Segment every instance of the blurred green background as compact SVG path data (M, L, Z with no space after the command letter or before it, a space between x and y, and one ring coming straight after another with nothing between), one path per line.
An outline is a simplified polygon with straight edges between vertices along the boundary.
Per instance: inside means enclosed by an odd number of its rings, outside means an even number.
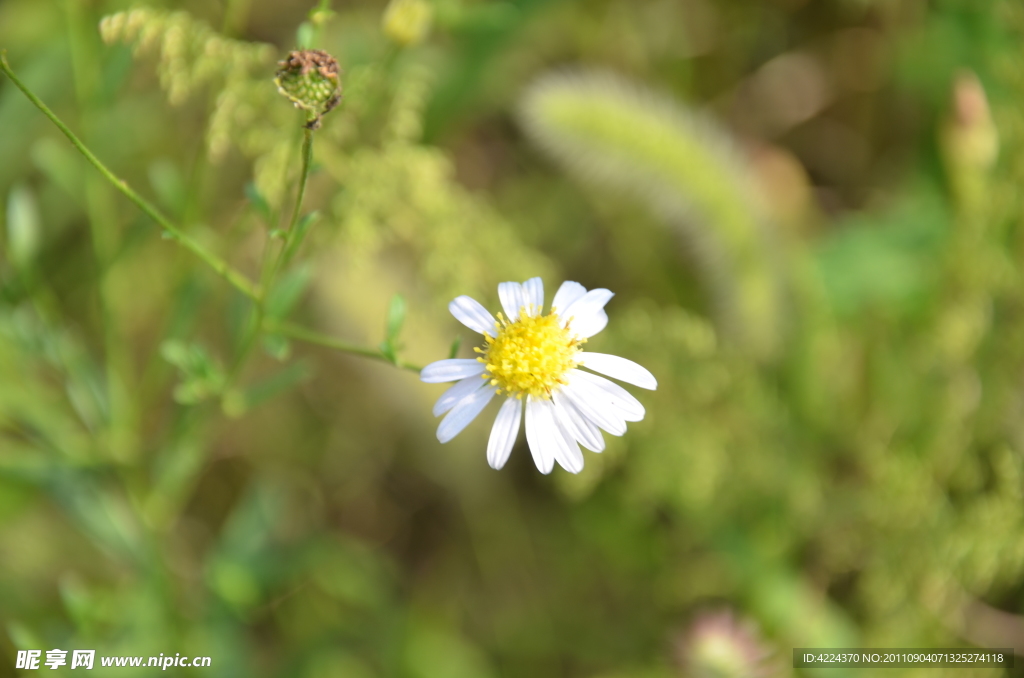
M869 671L790 669L792 647L1024 647L1024 6L1017 0L407 0L403 2L224 0L125 3L118 0L0 0L0 42L14 71L106 164L201 245L256 281L295 203L303 119L272 84L277 61L298 45L326 49L341 62L344 99L314 135L312 172L301 210L307 240L269 288L265 317L385 351L417 366L445 357L457 336L468 358L474 339L445 310L451 297L467 293L496 309L498 282L544 276L549 299L564 278L614 291L609 327L586 347L635 359L659 377L658 391L639 393L648 414L577 475L536 472L522 436L503 472L489 470L484 453L491 409L447 446L437 444L430 409L442 387L420 383L415 372L253 328L254 306L117 192L5 76L0 88L0 676L13 675L17 649L94 648L101 655L211 655L212 669L169 669L173 675L445 678L868 675ZM1002 669L889 669L887 675L1005 675ZM398 293L408 305L403 327L386 331L389 302ZM97 675L151 675L155 669L96 669Z

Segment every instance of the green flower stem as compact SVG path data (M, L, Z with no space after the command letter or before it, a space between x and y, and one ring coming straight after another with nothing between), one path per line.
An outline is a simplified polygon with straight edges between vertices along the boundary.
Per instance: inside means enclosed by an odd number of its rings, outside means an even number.
M265 294L269 292L270 286L285 261L297 248L301 243L296 239L296 226L298 222L312 161L312 142L313 130L306 128L303 131L303 139L301 152L302 162L297 194L291 217L284 238L283 243L270 271L268 280L263 283Z
M177 241L204 261L216 272L246 296L254 300L259 300L261 296L260 291L254 283L223 260L175 226L151 204L129 187L127 183L112 173L74 134L11 70L6 58L6 52L0 52L0 68L37 108L52 121L87 160L113 185L149 216Z
M266 310L266 302L286 254L291 248L291 242L301 209L310 168L312 153L312 131L307 128L304 132L301 152L302 161L296 199L288 227L285 234L283 243L276 257L271 260L269 253L272 245L272 240L268 241L264 249L260 271L260 295L254 302L249 324L241 346L228 375L227 385L233 384L239 375L253 347L256 343L263 329Z
M348 353L379 360L395 365L399 368L419 373L423 368L403 361L393 362L378 349L357 345L290 323L284 322L266 321L263 328L269 332L294 339Z
M308 128L304 128L303 142L302 147L302 164L297 197L287 231L287 235L290 240L293 231L298 220L309 174L312 158L312 137L313 131Z

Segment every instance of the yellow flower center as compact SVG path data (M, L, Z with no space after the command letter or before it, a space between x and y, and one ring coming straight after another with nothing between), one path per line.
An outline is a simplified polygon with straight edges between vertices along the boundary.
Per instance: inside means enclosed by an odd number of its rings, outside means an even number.
M486 365L485 379L498 388L498 393L506 392L519 398L525 395L549 399L554 388L566 383L565 374L580 363L577 356L584 341L571 337L567 324L560 326L558 315L554 312L548 315L528 315L524 307L516 321L510 322L499 312L496 337L484 334L486 345L474 350L482 356L477 359Z

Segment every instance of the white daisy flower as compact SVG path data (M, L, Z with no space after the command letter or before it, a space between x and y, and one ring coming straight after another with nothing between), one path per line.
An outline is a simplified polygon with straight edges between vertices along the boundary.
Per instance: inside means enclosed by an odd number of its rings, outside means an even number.
M450 302L449 309L458 321L484 335L484 346L474 349L482 355L475 359L445 359L430 364L421 371L421 380L428 383L457 382L440 397L433 409L435 417L447 413L436 431L439 442L446 443L463 430L497 394L505 397L490 434L486 457L491 468L502 469L517 438L524 407L526 436L536 467L543 473L550 473L555 461L574 474L582 470L584 463L580 445L597 453L605 449L601 429L619 437L626 431L626 422L640 421L646 412L640 402L620 386L604 378L577 368L583 367L643 388L655 390L657 383L653 375L640 365L618 356L584 352L581 345L604 328L609 320L603 308L614 294L606 289L587 290L577 282L565 281L557 291L548 314L543 314L544 296L541 278L533 278L524 283L506 282L499 285L499 296L504 312L495 319L478 301L463 295Z

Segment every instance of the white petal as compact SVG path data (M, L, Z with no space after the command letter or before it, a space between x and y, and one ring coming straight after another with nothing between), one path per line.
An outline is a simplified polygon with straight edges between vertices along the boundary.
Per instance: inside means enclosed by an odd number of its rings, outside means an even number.
M556 461L566 470L572 473L578 473L584 468L584 461L582 453L575 439L557 415L555 406L551 400L538 401L550 428L551 441L554 446L553 450Z
M487 380L483 379L478 375L461 380L444 392L434 405L433 414L435 417L440 416L453 408L463 399L471 394L478 389L489 385Z
M642 404L622 387L602 377L579 370L573 370L570 378L581 380L601 391L611 405L616 408L620 416L627 422L633 422L640 421L644 418L645 410Z
M607 322L607 318L602 322L600 317L605 306L615 294L606 289L601 288L590 291L575 301L560 313L560 318L569 322L570 329L580 338L586 338L600 331Z
M563 423L578 442L591 451L601 453L605 447L605 443L598 427L582 414L576 406L561 391L556 391L552 394L555 405L556 414L561 417Z
M611 405L601 390L571 380L568 384L562 387L562 391L584 416L602 429L613 435L620 436L626 432L626 422L620 415L618 410Z
M440 443L448 442L464 429L484 408L490 401L497 391L494 387L478 390L460 401L445 417L441 422L437 430L437 437Z
M514 282L503 282L498 285L499 296L505 315L509 320L514 322L518 319L519 313L524 304L524 298L523 287L520 283Z
M546 412L543 408L543 400L536 400L531 396L527 396L526 408L526 421L525 425L527 441L536 466L541 473L548 474L552 471L554 463L554 444L552 426L551 422L545 416Z
M551 419L558 433L558 450L555 454L555 458L560 466L570 473L578 473L583 470L583 452L580 448L580 444L575 439L553 400L548 400L548 409L551 413Z
M553 417L554 423L560 434L560 444L556 452L556 459L563 469L571 473L576 474L580 473L584 467L584 459L582 451L578 443L559 420Z
M544 300L543 283L541 277L536 277L530 279L523 283L523 295L524 303L532 315L540 315L543 311Z
M608 322L608 316L604 310L601 310L596 313L585 316L582 320L577 318L572 321L570 325L570 329L577 338L589 338L595 335L604 329Z
M523 405L521 401L513 397L508 397L501 407L496 418L489 438L487 450L487 462L493 469L501 469L506 463L517 437L520 426Z
M441 383L455 381L482 374L486 368L484 364L474 359L445 359L430 364L423 368L420 375L422 381L426 383Z
M565 281L559 288L552 302L552 311L559 311L567 308L575 301L586 294L586 288L577 282L571 281Z
M496 337L496 320L480 303L470 297L462 295L450 302L449 309L453 316L469 328L482 334L488 333Z
M608 376L642 388L653 390L657 389L657 382L654 376L646 369L633 361L617 356L607 354L584 352L582 356L582 364L590 369Z

